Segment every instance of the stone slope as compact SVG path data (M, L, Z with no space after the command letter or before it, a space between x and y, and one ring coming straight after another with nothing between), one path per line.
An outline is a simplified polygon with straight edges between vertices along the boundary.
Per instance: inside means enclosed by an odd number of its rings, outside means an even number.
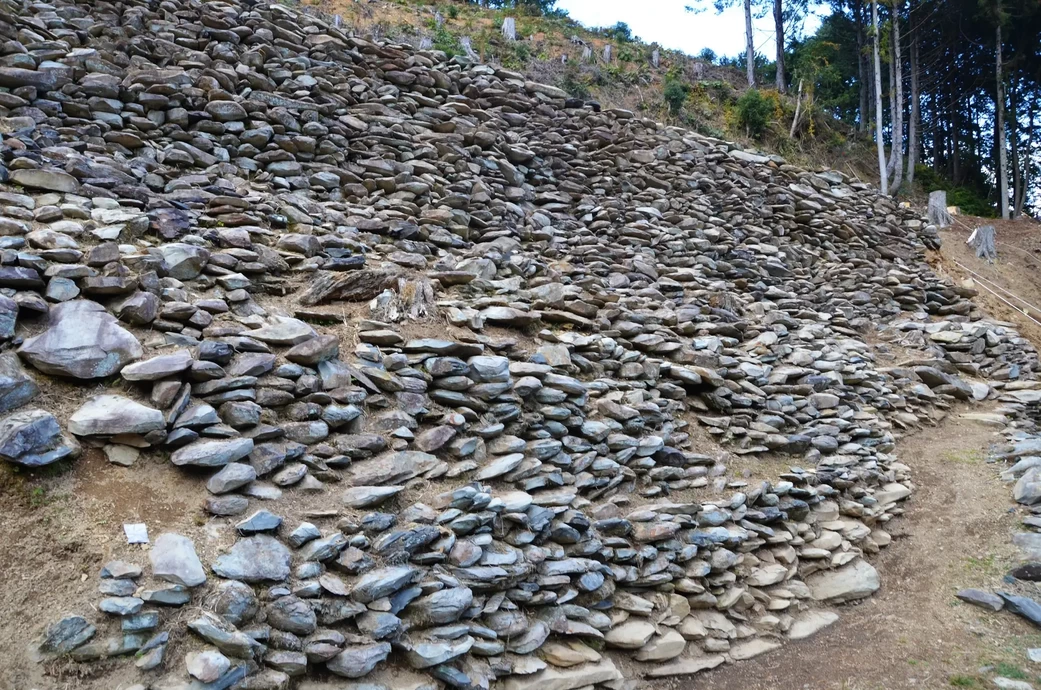
M632 658L631 677L688 674L762 653L833 622L836 614L817 608L870 596L880 578L864 557L890 542L885 526L911 491L909 468L893 455L895 439L953 401L978 399L1037 375L1037 353L1006 324L981 320L966 291L940 281L922 260L937 236L912 212L835 172L810 172L623 111L603 111L505 70L355 37L322 18L275 3L170 1L7 3L0 12L3 155L0 326L9 351L0 357L0 458L34 468L99 448L130 473L141 454L169 459L169 472L199 472L211 525L240 537L227 552L203 564L191 540L154 525L147 560L110 563L101 574L99 615L37 622L43 652L85 662L132 654L143 686L158 688L285 688L312 672L359 679L387 666L408 667L450 687L627 687L616 651ZM125 381L119 392L91 397L66 420L33 402L49 376L81 382ZM787 456L794 467L771 483L732 478L708 436L740 455ZM182 617L200 645L183 659L166 655L175 606L202 606ZM919 352L896 368L877 364L882 340Z

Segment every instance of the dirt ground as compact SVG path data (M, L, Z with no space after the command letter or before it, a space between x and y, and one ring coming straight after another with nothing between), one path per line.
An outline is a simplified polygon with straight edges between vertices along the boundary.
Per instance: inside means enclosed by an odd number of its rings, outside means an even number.
M909 500L906 515L888 524L895 541L872 560L881 575L881 591L858 605L839 607L840 621L810 639L786 644L772 653L675 684L681 690L885 690L903 688L991 687L980 667L991 665L1008 675L1036 680L1041 676L1041 663L1032 668L1024 649L1041 645L1040 631L1010 614L985 612L955 600L954 592L967 587L1010 589L1002 579L1012 561L1010 537L1018 519L1010 510L1009 487L998 480L998 467L986 461L988 446L1001 439L992 430L958 419L956 410L938 425L909 438L898 446L899 458L913 468L916 491Z
M979 294L973 299L986 313L994 318L1015 323L1020 332L1037 345L1041 338L1041 289L1041 282L1038 277L1041 266L1041 224L1029 219L1003 221L999 219L956 216L954 225L940 231L942 246L940 252L932 252L929 258L934 270L958 283L972 279ZM973 249L965 243L972 231L982 225L994 225L998 258L992 263L977 258ZM1003 290L1010 292L1020 299L1016 299Z

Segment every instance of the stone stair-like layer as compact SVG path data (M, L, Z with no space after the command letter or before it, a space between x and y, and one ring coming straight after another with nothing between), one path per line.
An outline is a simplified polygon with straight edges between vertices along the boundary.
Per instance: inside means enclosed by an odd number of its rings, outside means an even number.
M202 562L191 539L154 524L148 557L103 568L97 614L75 601L62 621L35 621L43 652L85 662L124 654L150 688L287 688L310 674L360 679L388 668L412 669L448 687L564 690L602 684L617 690L647 677L689 674L770 651L786 638L804 639L837 618L822 606L864 598L879 588L879 575L865 558L891 541L885 527L911 492L910 471L893 455L895 439L959 400L979 399L1037 374L1037 354L1009 325L982 320L965 290L940 280L923 261L939 240L915 213L834 171L812 172L622 110L605 110L504 70L405 46L373 43L290 6L249 2L9 2L0 5L0 105L4 182L0 197L0 410L0 458L32 468L97 448L131 478L142 455L169 457L168 470L197 475L210 525L239 539L215 560ZM36 400L49 378L120 384L81 402L68 420ZM771 482L733 474L727 463L738 456L783 458L792 468ZM166 654L171 626L187 626L194 636L186 656Z

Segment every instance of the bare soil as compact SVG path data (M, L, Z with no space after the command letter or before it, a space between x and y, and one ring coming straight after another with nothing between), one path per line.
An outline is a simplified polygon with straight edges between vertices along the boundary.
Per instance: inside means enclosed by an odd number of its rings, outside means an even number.
M1012 221L968 216L955 216L955 224L941 231L942 246L940 252L931 254L930 262L937 273L947 276L957 283L971 280L979 293L974 300L986 313L994 318L1014 323L1022 334L1037 345L1041 338L1041 289L1041 223L1027 218ZM965 243L973 230L984 225L994 225L998 258L992 263L978 259L974 250ZM1001 288L1016 296L1011 296Z
M1003 664L998 670L1036 680L1041 676L1041 664L1031 668L1024 649L1041 645L1040 631L1010 614L987 612L955 600L954 592L967 587L1014 590L1016 586L1002 581L1013 559L1010 537L1018 521L1011 509L1010 488L998 480L999 467L986 461L989 445L1001 439L992 430L957 418L962 409L952 412L943 422L900 443L898 449L901 460L913 468L916 490L908 502L906 514L888 524L894 542L872 560L883 580L880 592L859 604L837 608L840 621L808 640L788 643L774 652L684 681L675 681L676 688L706 690L882 690L909 688L991 687L981 666ZM1040 593L1031 585L1020 593L1036 596Z

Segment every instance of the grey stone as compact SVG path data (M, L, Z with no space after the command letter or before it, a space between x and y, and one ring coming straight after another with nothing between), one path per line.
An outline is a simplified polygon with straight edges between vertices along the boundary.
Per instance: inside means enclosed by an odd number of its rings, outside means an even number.
M180 466L220 467L244 458L253 450L253 440L248 438L235 438L224 440L202 440L196 441L175 451L170 457L173 464Z
M10 415L0 421L0 459L13 463L29 467L37 467L50 464L60 460L76 457L80 451L78 444L63 435L56 418L51 414L42 410L24 410Z
M118 325L117 321L97 303L83 300L75 300L58 305L51 310L48 328L40 335L27 339L17 353L36 368L49 374L80 379L103 378L119 372L125 364L141 357L143 353L142 347L135 337Z
M859 559L851 564L832 570L821 571L810 576L806 581L815 600L830 603L842 603L866 597L878 590L880 583L877 571L866 561Z
M0 413L5 413L27 404L38 395L39 389L34 379L25 371L17 357L12 353L6 353L0 356Z
M149 553L153 576L158 579L188 587L196 587L206 582L206 575L192 542L188 537L174 533L163 533L156 539Z
M90 399L69 418L69 431L78 436L93 436L97 435L110 436L122 434L144 434L165 428L165 420L162 412L118 395L101 395Z
M189 350L181 349L168 354L161 355L125 366L120 373L124 379L134 381L154 381L178 374L189 369L194 361Z
M325 664L328 670L336 675L348 678L360 678L367 675L389 656L391 649L391 644L384 642L374 644L350 645Z
M81 616L75 615L67 615L60 620L48 627L43 640L39 648L43 654L63 654L68 653L92 639L97 629Z
M219 557L212 566L213 572L223 578L252 583L267 581L281 582L289 577L291 556L287 548L276 539L265 535L257 535L238 540L227 553Z
M256 472L252 466L244 463L233 462L226 465L209 479L206 484L207 490L216 495L228 493L248 484L257 478Z

